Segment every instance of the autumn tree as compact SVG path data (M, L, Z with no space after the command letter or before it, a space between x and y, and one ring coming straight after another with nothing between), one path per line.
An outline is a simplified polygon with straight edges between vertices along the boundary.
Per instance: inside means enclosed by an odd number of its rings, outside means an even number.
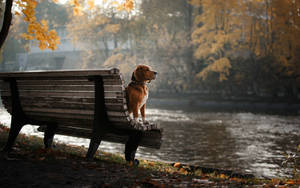
M96 56L102 56L102 62L110 56L110 51L113 46L114 49L118 48L118 43L117 36L120 30L120 23L117 23L118 18L116 18L114 14L109 14L103 11L103 7L94 7L87 10L82 10L80 14L75 14L74 16L71 12L71 21L67 25L67 30L71 39L75 45L79 46L85 53L85 57L83 61L82 68L87 68L89 63L95 63L96 59Z
M299 3L296 1L266 0L244 1L235 0L221 1L191 0L190 3L202 11L194 12L194 27L192 35L192 39L194 46L194 57L199 63L199 67L202 67L196 76L204 80L210 77L218 75L219 82L228 80L233 83L249 82L245 85L252 85L254 90L261 87L277 87L269 85L273 82L289 77L294 76L294 81L299 73L297 61L293 58L297 56L299 40Z
M20 11L21 12L15 11L15 15L22 15L24 18L24 20L28 25L27 33L24 33L23 36L25 39L30 40L36 39L39 43L40 49L48 48L52 50L55 50L60 42L59 38L55 30L49 30L48 21L44 20L37 20L35 10L38 3L37 0L15 0L15 3ZM3 17L3 22L2 27L0 33L0 47L1 49L8 35L12 20L13 16L12 8L14 1L12 0L6 0L5 5L5 9ZM117 4L116 8L121 11L124 10L129 11L133 9L134 5L134 0L126 0L122 3L115 3ZM76 0L71 0L74 12L80 12L81 8L80 3ZM88 1L89 5L95 4L93 0ZM58 0L54 0L54 2L58 2Z
M222 81L226 80L230 73L230 70L232 66L231 63L230 56L232 56L233 49L238 48L242 30L241 29L241 24L239 21L239 14L238 10L242 8L240 3L238 1L234 0L227 1L215 0L210 1L206 0L200 1L201 0L196 0L189 2L196 7L200 7L203 11L199 14L196 14L194 20L194 27L192 35L192 41L195 47L194 56L196 60L203 60L199 62L204 62L206 66L199 72L196 76L205 80L213 71L219 75L219 80Z

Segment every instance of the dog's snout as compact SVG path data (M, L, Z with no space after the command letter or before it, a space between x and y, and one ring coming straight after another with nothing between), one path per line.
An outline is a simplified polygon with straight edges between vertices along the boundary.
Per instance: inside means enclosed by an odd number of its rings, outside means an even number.
M156 75L159 73L155 72L153 73Z

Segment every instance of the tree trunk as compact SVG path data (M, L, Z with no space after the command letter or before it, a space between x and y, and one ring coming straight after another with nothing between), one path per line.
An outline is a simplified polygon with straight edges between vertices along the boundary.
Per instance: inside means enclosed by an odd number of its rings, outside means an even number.
M2 49L4 43L8 35L10 26L11 25L12 17L11 9L12 9L13 0L6 0L6 2L4 16L3 22L0 34L0 49Z

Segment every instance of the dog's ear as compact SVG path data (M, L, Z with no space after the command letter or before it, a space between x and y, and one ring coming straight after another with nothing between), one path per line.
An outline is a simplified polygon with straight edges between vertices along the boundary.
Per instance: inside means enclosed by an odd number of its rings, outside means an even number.
M131 81L136 81L136 79L134 75L134 71L132 74Z

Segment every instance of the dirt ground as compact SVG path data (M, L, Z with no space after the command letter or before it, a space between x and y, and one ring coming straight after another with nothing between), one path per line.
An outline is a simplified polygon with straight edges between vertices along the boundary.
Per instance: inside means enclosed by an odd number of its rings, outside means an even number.
M15 152L14 154L10 154L9 157L2 155L0 162L1 171L0 172L0 183L1 187L41 187L45 188L52 187L82 187L86 188L93 187L198 187L203 186L216 185L216 183L211 181L198 179L194 177L177 174L172 174L149 170L135 167L131 167L125 164L121 164L104 161L88 162L81 158L79 159L70 159L63 157L56 157L56 159L43 158L32 158Z

